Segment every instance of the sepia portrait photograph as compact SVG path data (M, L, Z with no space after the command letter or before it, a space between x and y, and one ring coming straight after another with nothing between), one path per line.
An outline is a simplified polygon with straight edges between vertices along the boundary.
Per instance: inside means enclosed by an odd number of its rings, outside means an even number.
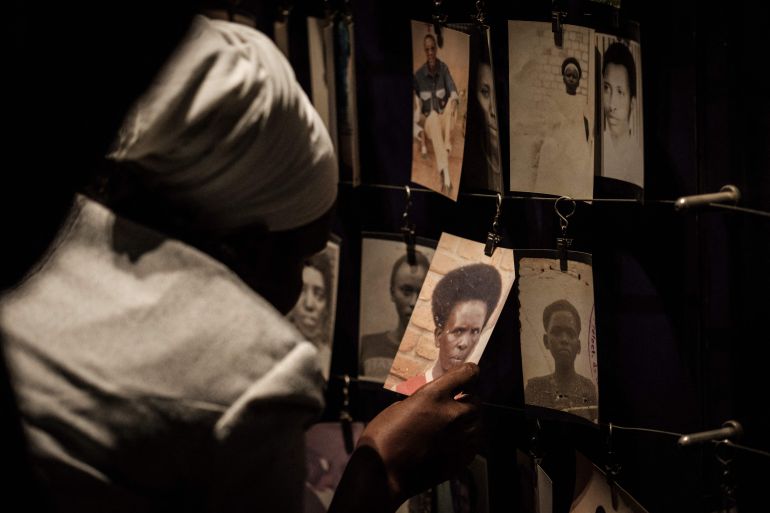
M646 509L641 505L625 490L616 483L611 486L605 473L582 454L576 451L576 466L575 489L569 513L647 513Z
M484 254L484 244L443 233L441 237L405 332L385 383L384 387L409 396L423 385L467 361L478 363L491 335L515 278L513 250L498 247L490 258Z
M415 246L413 263L409 261L407 248L401 236L385 234L366 234L362 240L359 353L359 378L384 382L387 376L412 314L421 288L429 269L436 242L419 238Z
M539 251L517 251L517 262L520 334L524 398L526 404L567 412L598 423L598 368L595 327L593 275L590 255L569 251L568 271L561 271L557 252L545 250Z
M636 41L621 40L616 37L605 34L596 34L596 44L597 52L601 57L601 109L602 155L601 176L634 184L640 188L644 188L644 160L641 58L640 46Z
M456 201L458 195L465 143L465 122L468 97L469 59L469 36L459 31L444 27L439 34L435 34L433 23L412 21L413 77L413 134L412 181L428 188Z
M312 103L326 127L334 145L335 151L339 149L337 134L337 110L334 55L334 24L325 18L307 17L308 39L308 54L310 69L311 92L310 96Z
M343 427L340 422L323 422L312 426L305 432L305 451L306 473L304 493L304 513L325 513L329 508L332 498L339 483L350 456L346 449ZM351 426L352 430L352 446L356 444L364 426L362 422L353 422Z
M325 379L328 380L330 371L338 284L340 247L336 240L327 241L327 248L305 260L302 272L303 285L299 299L287 317L306 340L311 342L318 348L319 364Z
M503 186L496 91L494 77L489 28L472 24L470 28L470 73L469 77L465 148L462 171L462 183L464 187L489 190L504 193Z
M594 162L594 116L595 102L593 30L579 26L564 25L562 48L555 46L551 23L513 20L508 22L509 62L510 190L587 199L593 198Z

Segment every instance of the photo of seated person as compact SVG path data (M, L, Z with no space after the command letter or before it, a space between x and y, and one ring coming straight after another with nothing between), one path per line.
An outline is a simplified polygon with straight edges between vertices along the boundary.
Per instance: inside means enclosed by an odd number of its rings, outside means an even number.
M395 390L406 395L411 395L422 386L464 363L471 354L479 341L481 333L494 310L497 306L501 296L502 282L499 271L491 265L478 263L458 268L446 274L436 286L433 292L431 303L435 326L434 336L438 354L435 364L424 373L418 374L396 386Z
M544 329L543 344L553 358L555 369L554 373L529 379L525 389L525 403L576 413L591 420L595 419L596 411L586 408L599 404L596 389L591 379L581 375L575 371L575 359L581 351L581 343L579 337L581 330L581 319L577 310L568 300L560 299L548 305L543 312L542 320Z
M396 326L389 330L363 335L360 341L359 375L380 381L384 381L403 337L415 306L417 298L430 265L428 257L420 251L415 248L415 265L410 265L402 241L375 241L382 244L392 244L403 253L393 264L390 274L389 298L395 308L398 320ZM362 308L373 302L367 295L376 293L376 290L364 291L362 286ZM362 285L366 277L362 268ZM364 248L364 259L368 249Z

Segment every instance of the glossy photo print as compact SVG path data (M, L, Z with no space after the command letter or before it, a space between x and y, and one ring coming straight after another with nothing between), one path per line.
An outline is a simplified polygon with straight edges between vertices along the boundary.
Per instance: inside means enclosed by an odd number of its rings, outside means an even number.
M339 260L340 250L339 243L335 241L329 241L325 249L305 260L302 273L303 283L301 294L296 304L287 317L305 339L313 343L319 350L319 364L325 379L328 380L330 372L339 270Z
M637 502L632 496L616 483L610 484L606 474L581 453L576 452L576 469L575 488L570 513L647 513L646 509Z
M369 234L362 239L359 354L359 378L384 382L405 332L430 265L435 249L436 241L418 240L415 247L413 264L409 262L406 245L400 236Z
M313 425L305 432L305 445L306 473L304 495L304 513L324 513L328 510L333 496L339 483L350 456L346 448L345 436L350 436L351 449L356 444L363 429L363 423L357 422L352 422L350 431L347 435L341 422L325 422Z
M594 162L594 112L595 108L593 34L592 29L564 24L563 45L561 49L555 45L551 22L508 21L509 62L510 190L586 199L593 198Z
M410 395L423 385L467 361L478 363L491 335L515 278L513 250L498 247L491 258L484 255L484 244L444 233L441 237L406 330L385 383L386 388Z
M470 75L469 80L465 148L463 162L462 181L463 187L488 190L504 193L501 160L497 100L489 28L474 24L469 26L470 34Z
M643 189L644 185L644 157L641 60L641 52L640 45L634 41L624 40L605 34L596 34L596 47L601 59L600 85L601 89L601 111L602 154L601 177L627 182Z
M598 368L595 323L593 278L590 255L570 251L567 272L561 272L557 251L517 251L517 264L521 355L525 404L567 412L594 422L598 422Z
M432 23L412 21L413 75L413 134L412 181L428 188L456 201L458 195L465 143L465 123L468 98L469 58L469 35L443 26L440 36L436 34Z

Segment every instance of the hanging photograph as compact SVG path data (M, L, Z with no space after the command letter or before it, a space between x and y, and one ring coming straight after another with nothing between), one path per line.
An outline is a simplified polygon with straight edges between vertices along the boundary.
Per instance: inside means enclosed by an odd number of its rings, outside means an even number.
M576 451L576 467L575 488L570 513L594 513L598 512L611 513L647 513L646 509L639 504L633 497L616 483L610 484L606 474L583 455Z
M551 23L524 21L508 21L509 59L510 190L586 199L593 198L594 160L594 112L595 106L594 77L593 30L573 25L563 25L563 47L556 46Z
M435 513L489 513L488 479L486 458L476 455L471 463L450 480L437 485L435 489L436 497Z
M311 100L326 127L334 145L335 151L338 151L336 97L334 55L334 25L330 19L310 17L307 19L308 37L308 52L310 66Z
M470 38L470 70L465 147L462 171L462 183L464 187L490 190L503 193L503 189L497 105L489 28L474 24L469 24Z
M384 382L387 376L404 335L435 250L435 241L418 239L414 251L414 261L410 263L405 243L400 235L368 234L362 239L359 356L359 378Z
M520 499L520 513L552 513L553 509L553 483L551 479L544 470L531 455L517 449L516 453L517 459L517 468L519 475Z
M498 247L490 258L484 254L484 244L444 233L441 237L406 330L385 383L386 388L410 395L423 385L467 361L478 363L491 335L515 278L513 250Z
M602 177L630 183L640 188L644 188L644 171L641 57L640 45L634 41L625 40L605 34L596 34L596 50L601 59L601 108L602 156L601 173Z
M350 181L354 187L361 184L360 167L359 140L355 66L354 26L351 16L343 17L335 21L335 36L337 63L336 70L337 75L336 84L338 125L338 154L341 171L341 180Z
M413 134L412 181L424 186L456 201L458 194L465 143L465 124L468 95L469 57L469 36L459 31L444 27L436 34L432 23L412 21L413 74Z
M591 255L568 251L568 270L562 273L557 251L544 250L517 251L517 264L521 355L525 404L567 412L598 423L598 367L595 327L594 294Z
M329 508L332 498L339 483L350 456L348 448L352 451L363 429L363 423L355 422L351 423L351 430L347 434L342 423L338 422L325 422L313 425L305 432L305 444L306 474L304 494L304 513L325 513ZM346 442L346 435L351 438Z
M299 299L287 317L299 331L304 338L311 342L318 348L319 364L325 379L329 380L336 309L336 301L338 284L340 247L336 240L330 240L325 249L305 260L302 273L303 285Z

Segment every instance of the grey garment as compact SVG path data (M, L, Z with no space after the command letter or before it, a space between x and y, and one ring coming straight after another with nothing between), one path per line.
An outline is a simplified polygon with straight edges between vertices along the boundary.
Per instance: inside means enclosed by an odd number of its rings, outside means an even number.
M322 384L313 345L303 340L282 316L220 263L185 244L119 218L100 205L80 197L67 226L38 270L16 289L2 298L0 323L22 417L36 466L51 485L54 502L59 510L96 511L153 511L180 504L191 511L257 509L264 511L300 511L304 473L304 426L322 410Z
M588 407L597 406L598 402L596 388L591 380L577 373L573 386L567 389L561 389L556 382L555 374L532 378L527 382L525 390L525 403L565 411L571 411L576 414L583 416L592 421L595 417L595 410Z
M367 335L361 338L361 353L359 367L359 371L360 375L373 379L384 381L388 375L399 346L399 342L392 339L388 331L384 332Z
M427 63L421 66L414 75L413 85L414 91L421 103L421 112L426 116L430 114L431 110L441 113L444 111L452 93L457 94L457 89L446 64L438 59L436 59L436 64L437 68L435 73L431 73L428 69Z

